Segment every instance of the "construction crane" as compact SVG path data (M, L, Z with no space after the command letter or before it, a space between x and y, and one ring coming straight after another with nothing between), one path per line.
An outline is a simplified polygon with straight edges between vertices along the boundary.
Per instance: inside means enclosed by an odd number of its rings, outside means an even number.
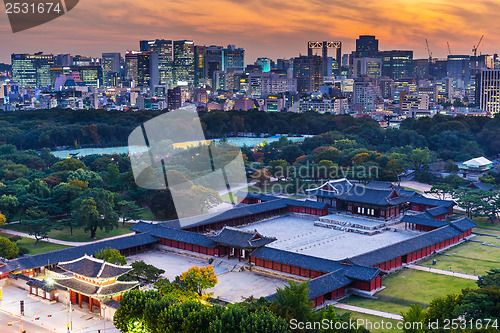
M449 55L451 55L451 51L450 46L448 41L447 44Z
M478 45L473 46L472 52L473 52L474 57L478 56L477 55L477 52L478 48L482 41L484 37L484 35L482 35L478 43L476 44Z
M424 40L426 41L426 45L429 57L429 62L432 62L432 54L430 50L427 38Z

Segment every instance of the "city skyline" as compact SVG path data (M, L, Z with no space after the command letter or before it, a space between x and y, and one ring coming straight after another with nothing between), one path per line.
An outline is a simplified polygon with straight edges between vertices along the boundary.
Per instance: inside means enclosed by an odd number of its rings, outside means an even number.
M428 38L433 57L444 58L448 55L447 40L450 44L452 54L469 54L482 34L486 34L478 53L497 53L496 44L500 39L500 23L495 20L494 14L500 8L500 4L484 1L468 4L462 1L439 0L439 3L392 0L381 5L378 1L364 2L345 2L330 4L325 1L297 1L293 3L277 0L269 4L258 0L249 0L241 3L229 0L216 0L209 3L199 1L183 0L172 3L121 2L113 1L97 4L97 0L89 0L82 3L71 12L54 21L24 32L13 34L10 29L6 15L0 20L0 62L10 63L10 53L32 53L40 51L47 53L69 53L99 57L106 52L119 52L123 55L125 51L139 49L139 40L159 38L172 39L193 39L197 45L223 45L232 44L245 48L247 63L252 63L257 57L288 58L307 53L306 44L308 40L339 40L343 42L343 54L355 50L355 39L360 35L375 35L380 41L380 50L402 49L415 51L414 58L428 58L424 38ZM198 12L191 12L190 8L197 8ZM95 18L90 24L89 17Z

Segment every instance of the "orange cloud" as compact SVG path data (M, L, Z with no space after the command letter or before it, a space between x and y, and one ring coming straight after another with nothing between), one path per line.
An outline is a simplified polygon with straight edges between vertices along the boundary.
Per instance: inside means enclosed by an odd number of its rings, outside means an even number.
M500 3L496 1L478 0L472 2L463 0L340 0L333 2L329 0L212 0L208 1L190 0L159 0L155 1L109 0L86 0L62 18L37 28L16 34L11 34L6 15L0 15L0 61L9 61L11 52L44 52L98 55L103 52L125 50L138 48L138 40L147 38L194 39L197 44L234 44L245 47L247 51L247 62L259 56L280 57L291 57L304 52L307 40L343 40L345 54L354 49L354 41L359 34L374 34L379 38L381 49L413 49L416 56L426 57L424 38L428 38L434 56L445 57L447 53L446 42L449 41L454 53L468 53L482 34L486 35L480 51L493 53L500 38L500 21L496 16L500 9Z

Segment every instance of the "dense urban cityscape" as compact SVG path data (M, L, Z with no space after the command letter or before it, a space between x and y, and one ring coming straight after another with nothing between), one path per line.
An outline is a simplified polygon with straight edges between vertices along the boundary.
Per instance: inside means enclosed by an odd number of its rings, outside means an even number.
M470 55L454 55L449 48L447 59L434 59L427 40L423 44L430 57L425 59L414 59L412 50L380 50L376 36L364 35L356 39L356 50L349 53L342 53L342 41L315 41L303 42L307 54L288 59L259 58L252 64L246 64L245 50L234 45L222 46L201 46L190 40L173 40L157 39L140 41L136 52L131 50L122 53L103 53L101 58L64 54L12 54L10 65L0 65L0 108L7 111L60 108L82 109L153 110L175 109L192 102L201 110L245 110L256 109L268 112L301 112L312 111L321 113L348 114L358 117L372 117L387 126L398 126L401 120L408 117L414 118L436 114L490 116L500 111L499 96L500 60L497 54L491 55L479 53L484 36L481 36Z
M432 333L499 332L500 313L500 57L495 48L500 39L497 15L500 5L494 2L378 0L369 1L199 0L156 1L4 0L7 20L0 19L0 329L1 333L338 333Z

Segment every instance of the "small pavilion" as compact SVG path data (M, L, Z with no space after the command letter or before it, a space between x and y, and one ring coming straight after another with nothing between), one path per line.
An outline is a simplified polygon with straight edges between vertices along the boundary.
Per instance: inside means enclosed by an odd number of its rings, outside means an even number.
M124 293L139 285L138 281L118 281L118 277L122 276L132 270L132 266L121 266L109 263L99 259L86 255L82 257L71 261L58 263L58 267L67 272L64 277L60 277L53 280L60 287L69 291L69 299L72 304L78 304L81 309L83 303L88 303L91 313L94 307L98 307L102 315L101 305L103 301L110 299L119 301Z

